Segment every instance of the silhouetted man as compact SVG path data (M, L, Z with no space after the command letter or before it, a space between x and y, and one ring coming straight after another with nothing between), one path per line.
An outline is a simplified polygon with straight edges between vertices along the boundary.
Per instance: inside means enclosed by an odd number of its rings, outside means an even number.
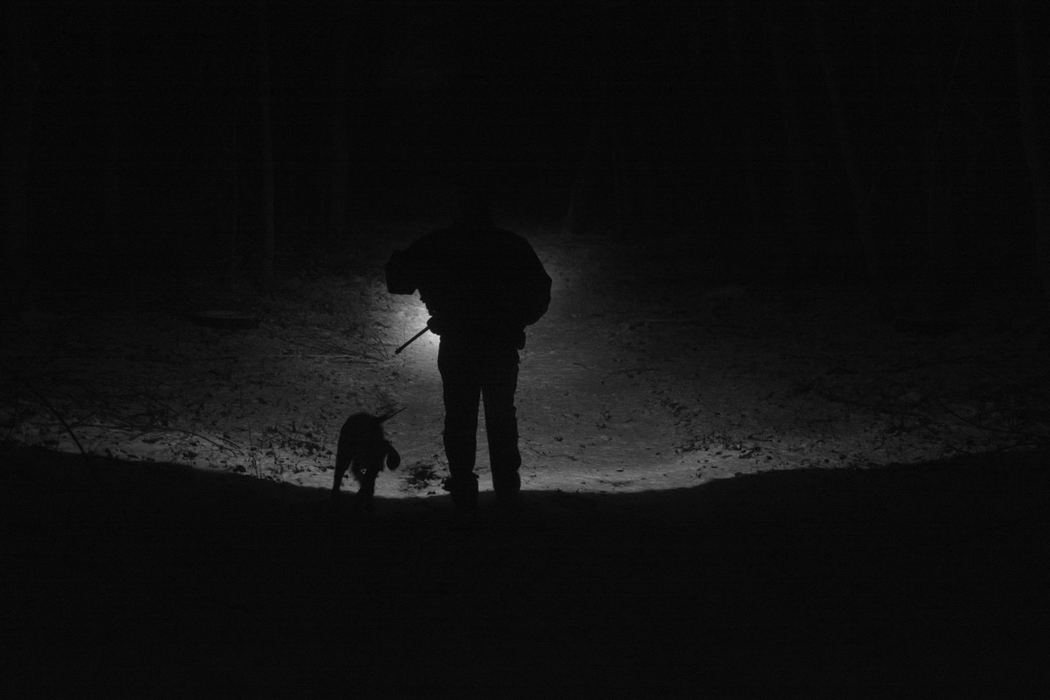
M480 196L467 196L461 201L459 219L450 227L423 236L406 250L395 252L386 266L388 291L397 294L413 294L417 287L431 317L428 322L430 330L440 336L438 367L442 378L445 413L443 440L451 477L445 482L459 511L475 512L479 485L474 472L479 399L483 401L494 490L500 503L514 503L520 489L518 436L514 396L516 389L520 349L525 345L524 327L537 322L549 306L551 280L529 243L524 238L493 226L486 201Z

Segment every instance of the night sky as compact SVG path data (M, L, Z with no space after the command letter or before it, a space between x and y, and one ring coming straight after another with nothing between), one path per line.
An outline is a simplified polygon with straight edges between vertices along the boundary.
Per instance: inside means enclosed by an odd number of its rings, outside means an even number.
M559 221L575 196L574 231L627 237L672 233L692 240L699 255L747 256L751 271L848 280L867 268L859 227L870 230L884 284L935 274L969 283L995 275L1034 284L1032 183L1019 117L1016 27L1025 26L1030 48L1023 52L1035 97L1034 115L1046 115L1046 45L1026 3L948 2L784 3L760 0L713 2L123 2L26 2L8 7L8 95L27 110L9 110L6 147L21 157L8 186L9 210L26 212L30 256L65 257L77 267L87 254L98 266L149 265L159 252L190 251L179 264L191 265L233 229L247 251L264 228L263 101L268 102L274 171L274 224L278 256L296 236L369 234L353 223L371 216L451 216L451 194L464 178L487 183L500 210L531 220ZM1036 143L1035 159L1045 162L1045 143Z

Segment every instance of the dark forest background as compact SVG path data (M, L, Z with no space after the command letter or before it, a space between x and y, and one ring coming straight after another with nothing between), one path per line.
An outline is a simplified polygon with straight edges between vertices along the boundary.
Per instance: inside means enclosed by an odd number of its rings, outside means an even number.
M742 272L811 280L866 281L875 289L1011 290L1019 299L1037 299L1050 288L1045 119L1050 114L1046 31L1033 2L962 0L643 2L287 2L19 1L6 3L4 11L4 296L16 306L41 295L56 281L143 273L165 278L207 270L271 281L285 254L306 242L364 240L377 235L359 222L385 217L452 217L457 185L483 182L507 218L554 222L574 233L624 237L677 236L692 255L732 260Z

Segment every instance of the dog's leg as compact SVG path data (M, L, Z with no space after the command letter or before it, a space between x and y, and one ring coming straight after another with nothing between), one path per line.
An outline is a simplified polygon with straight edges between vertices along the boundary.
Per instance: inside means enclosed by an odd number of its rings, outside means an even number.
M374 496L375 482L378 475L378 469L368 468L360 475L359 481L360 485L355 500L355 509L367 512L373 512L374 508Z
M348 449L339 449L337 452L336 463L334 473L331 495L333 505L337 502L342 481L352 461L352 455Z

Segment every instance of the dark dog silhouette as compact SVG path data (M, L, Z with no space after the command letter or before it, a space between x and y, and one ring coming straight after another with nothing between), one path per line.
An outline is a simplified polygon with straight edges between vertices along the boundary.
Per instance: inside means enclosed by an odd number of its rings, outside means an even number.
M394 471L400 464L401 458L397 451L384 436L382 423L397 412L378 417L365 413L358 413L350 416L341 428L337 450L332 495L333 506L337 503L341 483L348 468L359 485L354 508L372 512L375 480L384 467Z

